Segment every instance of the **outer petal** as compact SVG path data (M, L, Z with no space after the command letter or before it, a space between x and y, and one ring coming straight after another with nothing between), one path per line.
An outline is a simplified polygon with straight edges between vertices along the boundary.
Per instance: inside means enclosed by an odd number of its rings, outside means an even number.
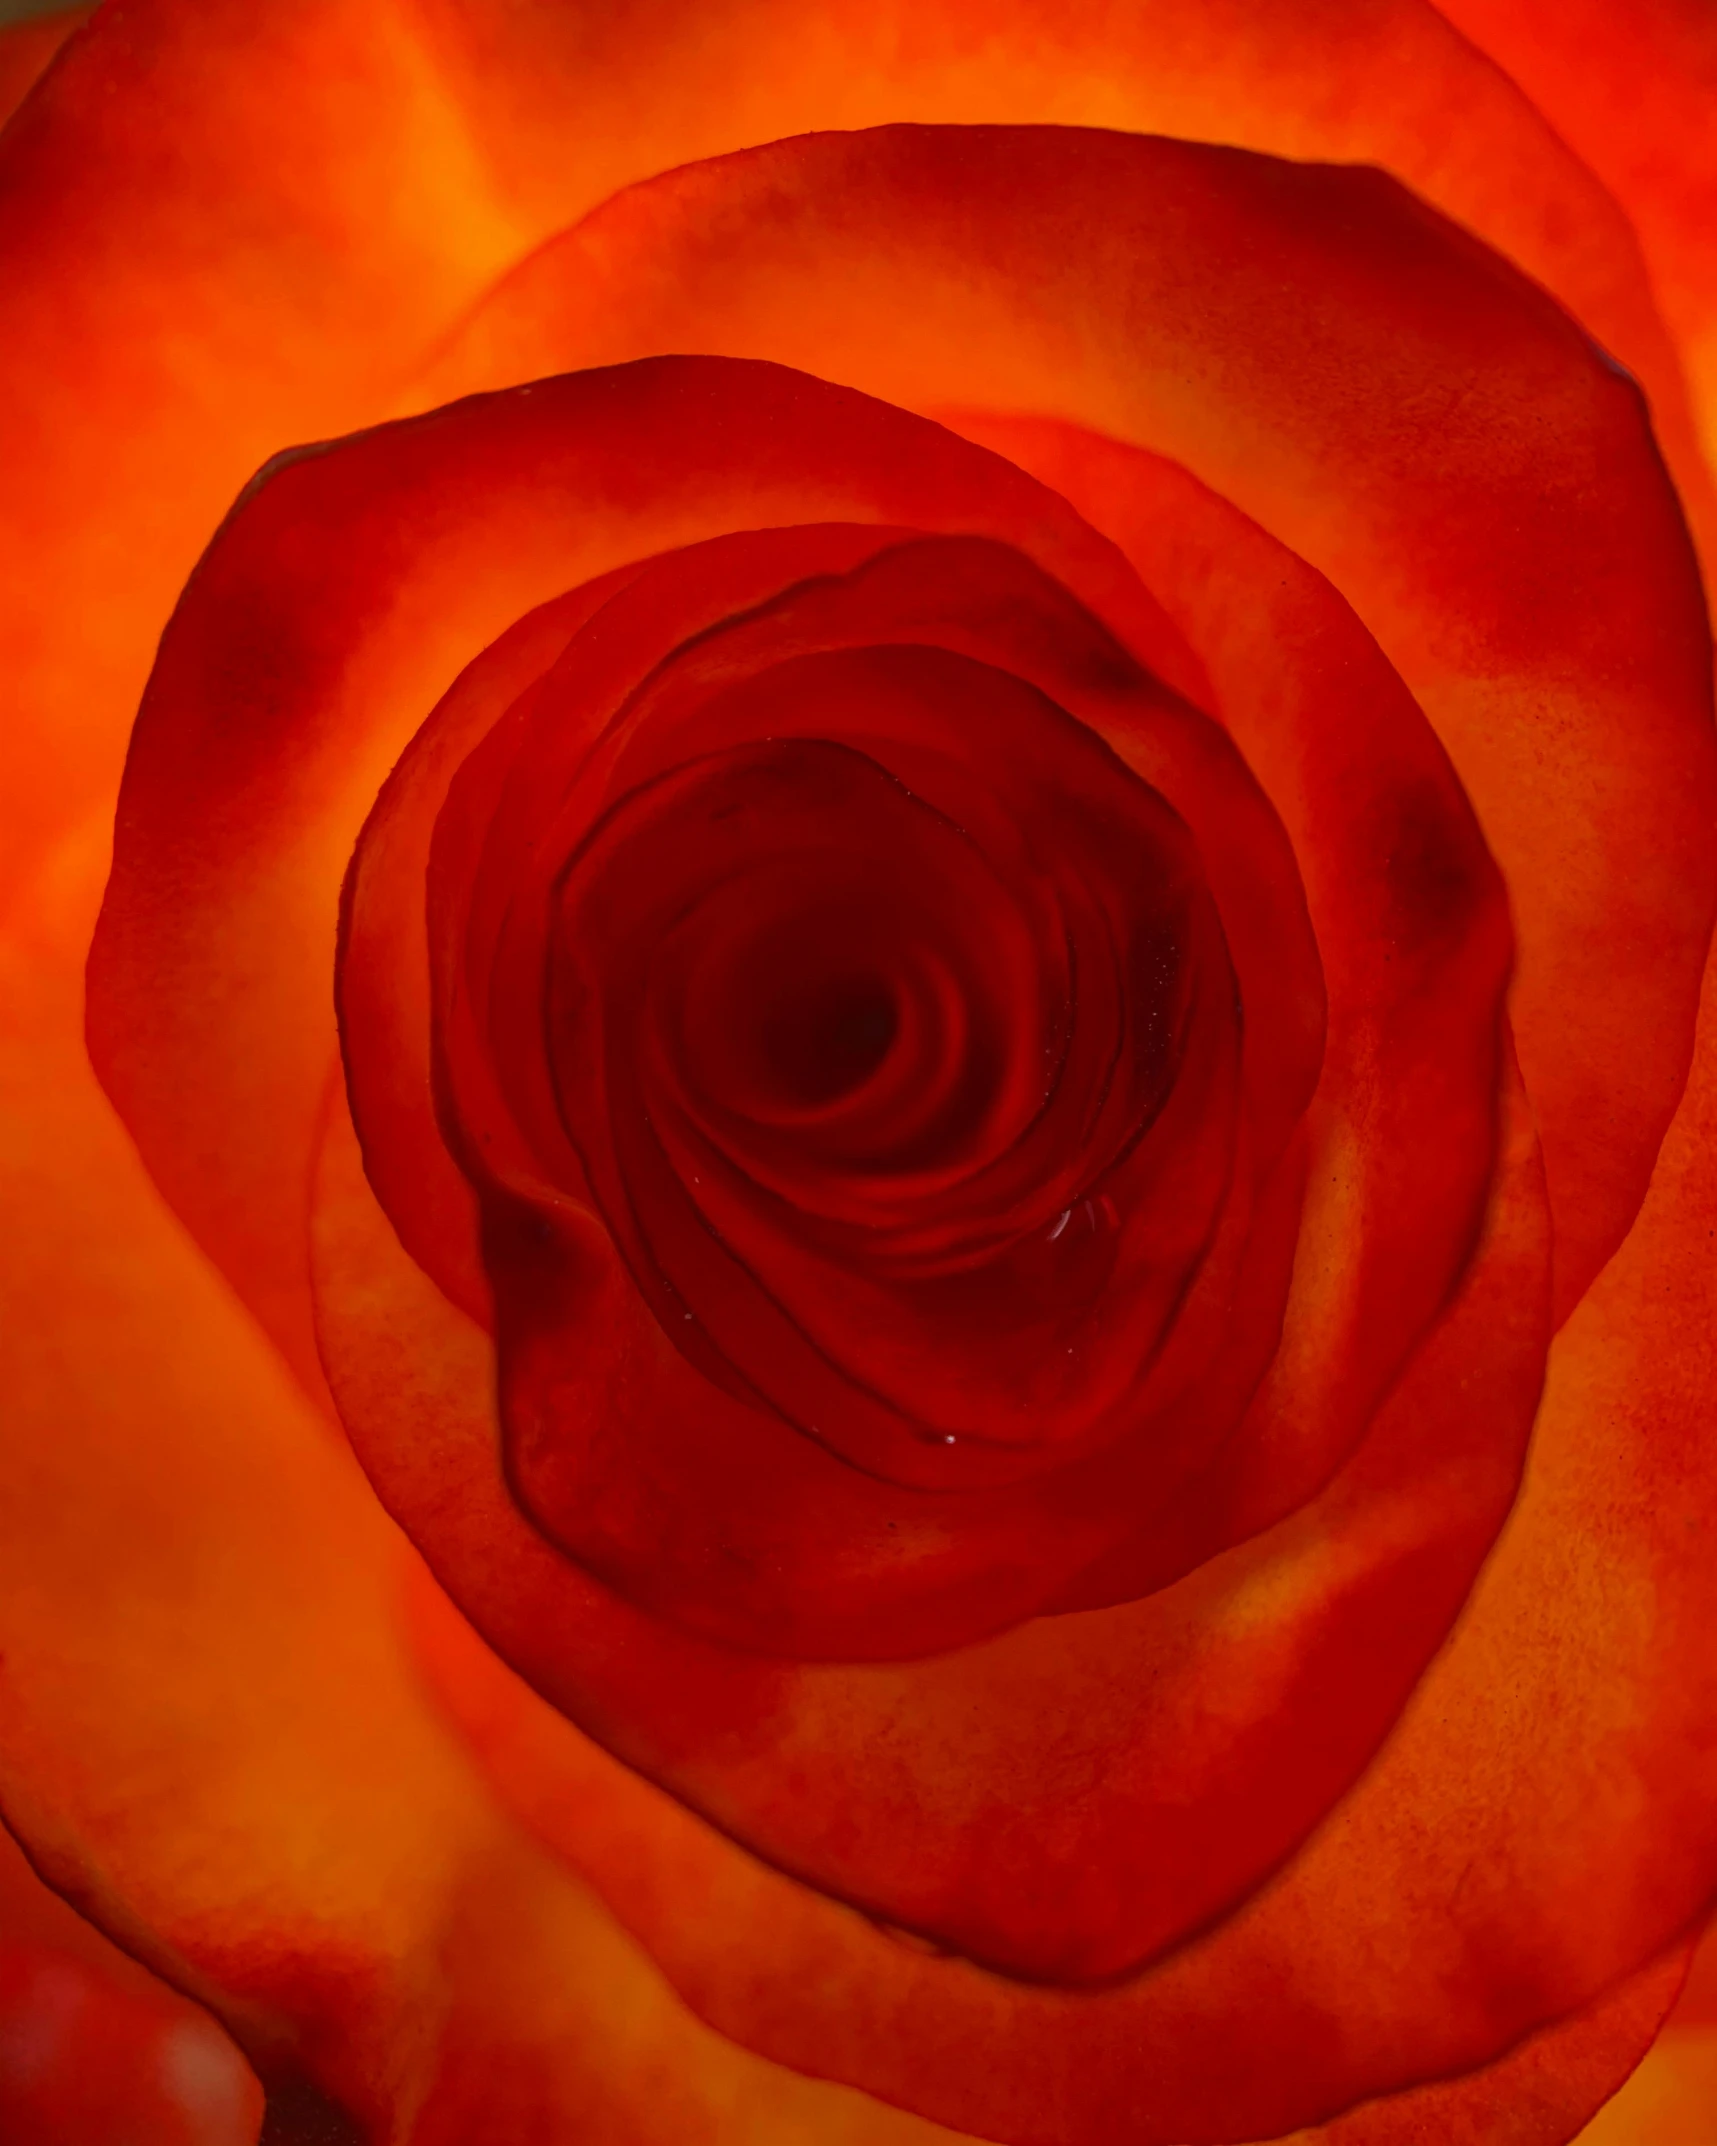
M435 398L529 373L684 347L781 360L913 407L974 406L1068 417L1180 461L1336 582L1419 698L1452 757L1511 890L1520 952L1512 1005L1523 1071L1541 1126L1557 1230L1558 1308L1564 1315L1626 1230L1683 1079L1696 988L1717 894L1709 825L1717 804L1709 639L1697 569L1637 395L1539 294L1371 173L1287 167L1199 147L1078 132L891 129L801 140L677 173L618 199L507 280L425 378Z
M1462 2146L1562 2146L1585 2115L1624 2080L1657 2030L1685 1968L1688 1948L1684 1940L1566 2020L1522 2041L1490 2067L1363 2105L1313 2132L1297 2134L1285 2146ZM1654 2133L1648 2138L1609 2141L1607 2146L1698 2146Z
M1672 2025L1665 2028L1628 2081L1579 2136L1578 2146L1709 2146L1713 2136L1713 2110L1717 2108L1717 2033L1710 2028L1685 2028Z
M0 454L8 491L0 532L1 648L16 699L6 744L10 874L26 869L42 840L111 793L156 636L208 533L247 474L282 444L350 423L381 402L380 379L422 344L479 280L515 254L525 235L494 207L446 95L392 6L373 13L323 0L303 10L145 3L107 11L69 48L0 142L0 280L8 291Z
M598 137L656 171L790 133L905 121L1099 126L1231 144L1296 159L1374 165L1391 172L1555 293L1643 382L1697 522L1711 536L1709 488L1691 433L1684 388L1657 319L1633 234L1610 200L1503 73L1418 0L1109 0L932 0L822 0L813 17L786 0L654 0L612 24L598 6L519 0L501 23L460 0L443 0L431 18L430 45L461 83L471 124L509 204L566 219L579 211L567 163L564 117L569 97L590 96ZM1659 15L1693 16L1698 0L1660 0Z
M1440 0L1440 11L1506 70L1611 192L1637 231L1652 285L1686 371L1708 462L1717 468L1717 152L1711 115L1717 107L1717 16L1703 0L1634 0L1623 13L1597 0Z
M1696 522L1715 526L1680 387L1626 223L1527 102L1420 0L1073 0L821 0L811 25L799 0L656 0L617 11L604 0L433 0L312 0L281 10L237 0L133 0L103 14L0 149L0 270L10 309L0 364L0 463L16 487L0 582L12 594L0 654L11 694L6 782L18 816L14 871L46 832L112 788L158 628L217 516L250 471L286 442L350 429L397 407L396 377L501 268L621 186L686 161L811 128L869 126L893 120L1079 124L1156 130L1391 168L1562 296L1645 382ZM63 592L77 590L76 631L68 631Z
M1717 2004L1717 1952L1708 1933L1677 2003L1664 2028L1631 2077L1580 2134L1575 2146L1710 2146L1717 2133Z
M1688 1946L1682 1941L1555 2027L1525 2038L1492 2066L1363 2105L1314 2132L1299 2134L1283 2146L1502 2146L1562 2146L1583 2117L1626 2078L1661 2021L1685 1968ZM1610 2146L1696 2146L1654 2134L1648 2139L1610 2141Z

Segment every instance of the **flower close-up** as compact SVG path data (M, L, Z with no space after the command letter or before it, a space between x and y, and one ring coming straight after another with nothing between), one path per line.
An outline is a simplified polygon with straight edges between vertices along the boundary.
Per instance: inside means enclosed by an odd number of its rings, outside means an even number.
M1701 999L1717 913L1717 756L1707 587L1717 555L1717 13L1706 0L113 0L109 0L0 29L0 1011L0 2139L56 2146L1717 2146L1717 1766L1717 1005Z

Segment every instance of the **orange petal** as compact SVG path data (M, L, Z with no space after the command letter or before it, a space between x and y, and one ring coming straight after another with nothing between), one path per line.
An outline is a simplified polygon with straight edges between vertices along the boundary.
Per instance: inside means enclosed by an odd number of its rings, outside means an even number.
M788 0L655 0L611 19L596 5L527 0L500 24L471 4L445 7L430 46L460 89L469 124L514 212L547 228L585 212L583 158L611 157L611 185L786 135L897 122L1093 126L1231 144L1297 160L1380 167L1548 287L1645 385L1672 464L1707 544L1717 538L1710 487L1695 444L1684 386L1627 219L1517 87L1422 0L1379 0L1360 10L1336 0L1089 0L1068 7L1026 0L824 0L812 12ZM1629 40L1611 24L1607 38L1567 37L1572 63ZM1647 13L1685 21L1700 13L1699 0L1659 0ZM589 126L568 143L567 110L586 113ZM1595 100L1613 72L1588 68ZM1554 0L1525 13L1550 19Z
M1704 0L1633 0L1623 13L1599 0L1444 0L1440 11L1507 71L1624 208L1638 236L1654 292L1685 366L1709 463L1717 469L1717 154L1713 154L1712 111L1717 102L1717 17Z
M1685 1969L1687 1946L1680 1942L1558 2025L1525 2038L1490 2067L1366 2104L1312 2133L1298 2134L1282 2146L1498 2146L1563 2146L1582 2117L1616 2089L1646 2052ZM1709 2146L1709 2137L1682 2139L1654 2132L1647 2136L1611 2140L1608 2146ZM1579 2146L1602 2146L1599 2139L1582 2130Z
M492 202L444 88L396 15L322 1L275 16L241 5L202 8L148 0L105 11L68 47L0 141L0 277L8 291L7 335L0 357L0 456L9 494L0 536L0 652L16 698L6 746L7 873L26 870L43 841L113 794L127 735L160 627L210 531L248 474L277 447L356 423L382 406L381 380L422 346L479 283L515 255L526 236Z
M1667 2025L1628 2081L1579 2134L1573 2146L1712 2146L1717 2140L1717 2027Z
M1678 1999L1673 2019L1677 2026L1717 2026L1717 1920L1708 1925L1694 1957L1686 1983Z

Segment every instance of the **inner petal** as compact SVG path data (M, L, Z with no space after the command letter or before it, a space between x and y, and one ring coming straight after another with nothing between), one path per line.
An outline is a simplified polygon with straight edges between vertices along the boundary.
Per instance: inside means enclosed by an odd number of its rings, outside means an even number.
M882 976L857 972L818 975L812 962L805 964L809 971L772 983L756 1034L763 1066L786 1101L812 1108L843 1098L862 1085L881 1067L899 1031L896 995Z

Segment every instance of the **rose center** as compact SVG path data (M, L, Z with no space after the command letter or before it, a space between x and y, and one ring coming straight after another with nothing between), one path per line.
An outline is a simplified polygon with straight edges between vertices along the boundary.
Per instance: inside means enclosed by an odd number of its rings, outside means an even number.
M765 984L764 1005L757 1033L758 1052L766 1074L790 1102L810 1107L827 1103L857 1090L883 1064L899 1030L899 1013L893 993L881 977L864 973L826 976L803 973Z

